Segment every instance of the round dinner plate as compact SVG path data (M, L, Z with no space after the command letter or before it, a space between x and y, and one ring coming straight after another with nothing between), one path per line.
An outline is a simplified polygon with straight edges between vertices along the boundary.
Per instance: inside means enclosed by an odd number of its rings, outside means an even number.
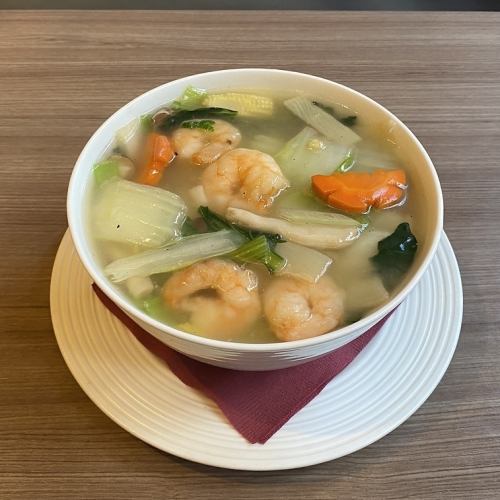
M434 390L448 367L458 340L462 317L462 290L459 269L451 246L444 232L434 260L417 286L370 343L346 369L328 384L318 396L297 414L265 444L250 444L232 428L214 403L176 378L164 363L144 348L100 302L91 289L91 279L80 262L68 231L63 238L56 257L52 277L50 299L53 325L59 347L72 374L89 397L105 414L130 433L153 446L179 457L212 466L245 470L279 470L313 465L341 457L367 446L392 431L416 411Z

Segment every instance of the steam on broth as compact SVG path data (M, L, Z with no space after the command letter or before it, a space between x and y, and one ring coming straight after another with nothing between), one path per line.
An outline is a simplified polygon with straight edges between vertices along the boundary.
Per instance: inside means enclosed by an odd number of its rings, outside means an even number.
M94 166L88 216L89 235L104 272L138 307L156 319L186 332L217 339L254 343L297 340L317 336L356 321L389 299L391 291L401 282L417 251L417 243L408 223L414 224L409 176L380 127L372 127L345 106L319 102L313 97L286 92L240 91L212 93L189 87L179 99L147 116L139 117L117 132L113 151Z

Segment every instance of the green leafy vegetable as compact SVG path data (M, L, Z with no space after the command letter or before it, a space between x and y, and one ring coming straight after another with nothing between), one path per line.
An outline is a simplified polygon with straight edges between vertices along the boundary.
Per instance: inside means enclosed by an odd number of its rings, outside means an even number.
M213 231L218 231L224 229L231 229L237 231L249 240L254 239L262 235L264 235L273 249L277 243L286 241L278 234L274 234L251 230L232 223L223 217L217 214L205 206L200 206L198 210L208 227Z
M357 116L355 115L351 115L344 117L341 118L337 116L333 108L329 106L323 104L313 100L313 104L331 115L339 121L344 125L350 127L355 125L357 120Z
M263 233L255 231L250 231L250 234L254 235L259 234L261 234L265 236L269 244L270 248L274 250L277 244L286 242L286 241L280 234L276 233L271 234L269 233Z
M328 106L324 104L317 101L312 101L312 105L313 104L321 109L326 112L332 115L333 117L334 113L334 109L330 106Z
M205 206L201 206L197 209L199 213L204 220L208 227L212 231L217 231L225 229L238 230L236 226L234 226L225 219L209 209L209 208ZM246 232L244 229L242 233L246 236Z
M352 151L349 151L345 158L341 162L336 169L338 171L342 172L346 172L352 168L355 162L355 159L353 154Z
M272 274L282 269L286 265L286 260L271 250L268 240L264 235L262 235L245 243L236 250L232 252L229 256L236 261L246 263L263 263Z
M181 127L184 128L195 129L197 128L212 132L214 131L214 127L215 121L213 120L206 119L204 120L193 120L187 121L182 123Z
M197 209L210 230L215 231L225 230L229 229L238 233L244 237L249 243L263 237L266 241L266 246L269 253L263 254L261 259L251 262L262 262L268 269L272 273L281 268L285 265L285 260L280 256L274 252L276 244L284 241L280 234L271 234L258 231L249 230L235 224L231 223L224 218L210 210L208 207L201 206ZM265 251L261 238L254 248L250 246L250 252ZM249 247L245 247L242 252L247 252Z
M93 174L97 185L100 186L105 182L113 178L119 177L119 165L117 161L111 160L106 160L98 163L93 167Z
M384 284L389 288L395 287L401 275L405 273L413 262L417 249L417 241L410 228L409 224L405 222L398 225L396 229L392 234L378 242L378 253L374 256L371 259L378 271L382 276L384 280Z
M145 114L140 117L140 123L142 128L144 132L151 132L154 126L153 115L151 114Z
M164 302L160 296L155 296L141 301L140 307L147 313L152 316L158 319L158 316L161 316L164 308L163 307Z
M168 117L159 124L157 128L161 131L166 132L175 127L180 125L184 122L197 119L220 117L227 118L234 117L237 113L237 111L224 108L212 107L200 108L192 110L181 110Z
M269 247L266 239L264 236L260 236L260 237L247 241L236 250L231 253L231 257L237 260L244 262L255 262L260 260L266 258L269 251Z
M138 307L143 310L147 314L157 320L169 323L174 319L172 313L168 309L164 301L161 296L155 295L148 298L137 302Z
M355 125L357 120L357 116L355 115L349 115L349 116L342 118L339 119L340 122L346 126L351 127Z
M192 86L188 86L185 90L181 97L172 104L172 108L175 110L193 110L200 107L202 105L203 101L207 95L207 93L205 90L196 88Z

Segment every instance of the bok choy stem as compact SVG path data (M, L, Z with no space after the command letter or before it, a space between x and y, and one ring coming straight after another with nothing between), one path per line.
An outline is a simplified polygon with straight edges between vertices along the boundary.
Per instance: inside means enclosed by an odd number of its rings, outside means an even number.
M268 269L272 273L279 271L285 266L286 260L271 250L268 241L264 235L262 235L245 243L230 254L231 258L239 262L248 263L263 263Z
M116 260L105 267L104 272L114 282L121 282L133 276L147 276L181 269L202 260L230 253L238 248L244 242L244 238L235 231L224 230L219 232L187 236L176 242L158 249L144 252Z

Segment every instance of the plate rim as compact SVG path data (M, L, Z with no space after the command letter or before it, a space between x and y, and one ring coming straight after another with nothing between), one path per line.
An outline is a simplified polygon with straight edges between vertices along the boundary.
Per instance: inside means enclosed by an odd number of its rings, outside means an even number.
M446 357L438 365L439 369L415 403L411 405L389 425L385 424L382 431L377 433L374 437L356 444L346 452L341 449L327 458L321 456L316 460L311 460L306 457L302 462L299 456L293 465L272 465L267 467L265 463L255 466L236 457L233 463L221 463L225 460L211 460L211 455L205 458L202 453L197 456L190 455L182 450L170 449L144 435L124 422L108 408L92 391L91 383L87 386L87 376L78 369L78 365L73 365L69 352L65 351L63 340L62 324L59 324L59 310L55 305L56 301L56 275L59 271L58 266L65 252L73 251L72 259L79 259L72 241L69 230L66 230L58 247L51 275L50 292L50 305L51 319L56 340L63 359L74 379L93 404L117 425L136 438L161 451L185 460L223 469L253 471L267 471L290 470L312 466L331 461L349 455L366 447L381 439L393 431L403 423L424 404L440 383L450 364L456 349L460 335L463 316L463 291L461 277L456 256L449 240L443 230L438 247L444 246L445 256L449 259L455 275L457 288L455 292L458 300L454 302L456 309L454 319L453 335L448 341ZM248 444L249 447L260 447L261 451L267 444ZM437 251L426 272L432 272L432 265L437 255ZM222 422L232 429L231 425L226 421ZM192 390L186 386L186 390Z

